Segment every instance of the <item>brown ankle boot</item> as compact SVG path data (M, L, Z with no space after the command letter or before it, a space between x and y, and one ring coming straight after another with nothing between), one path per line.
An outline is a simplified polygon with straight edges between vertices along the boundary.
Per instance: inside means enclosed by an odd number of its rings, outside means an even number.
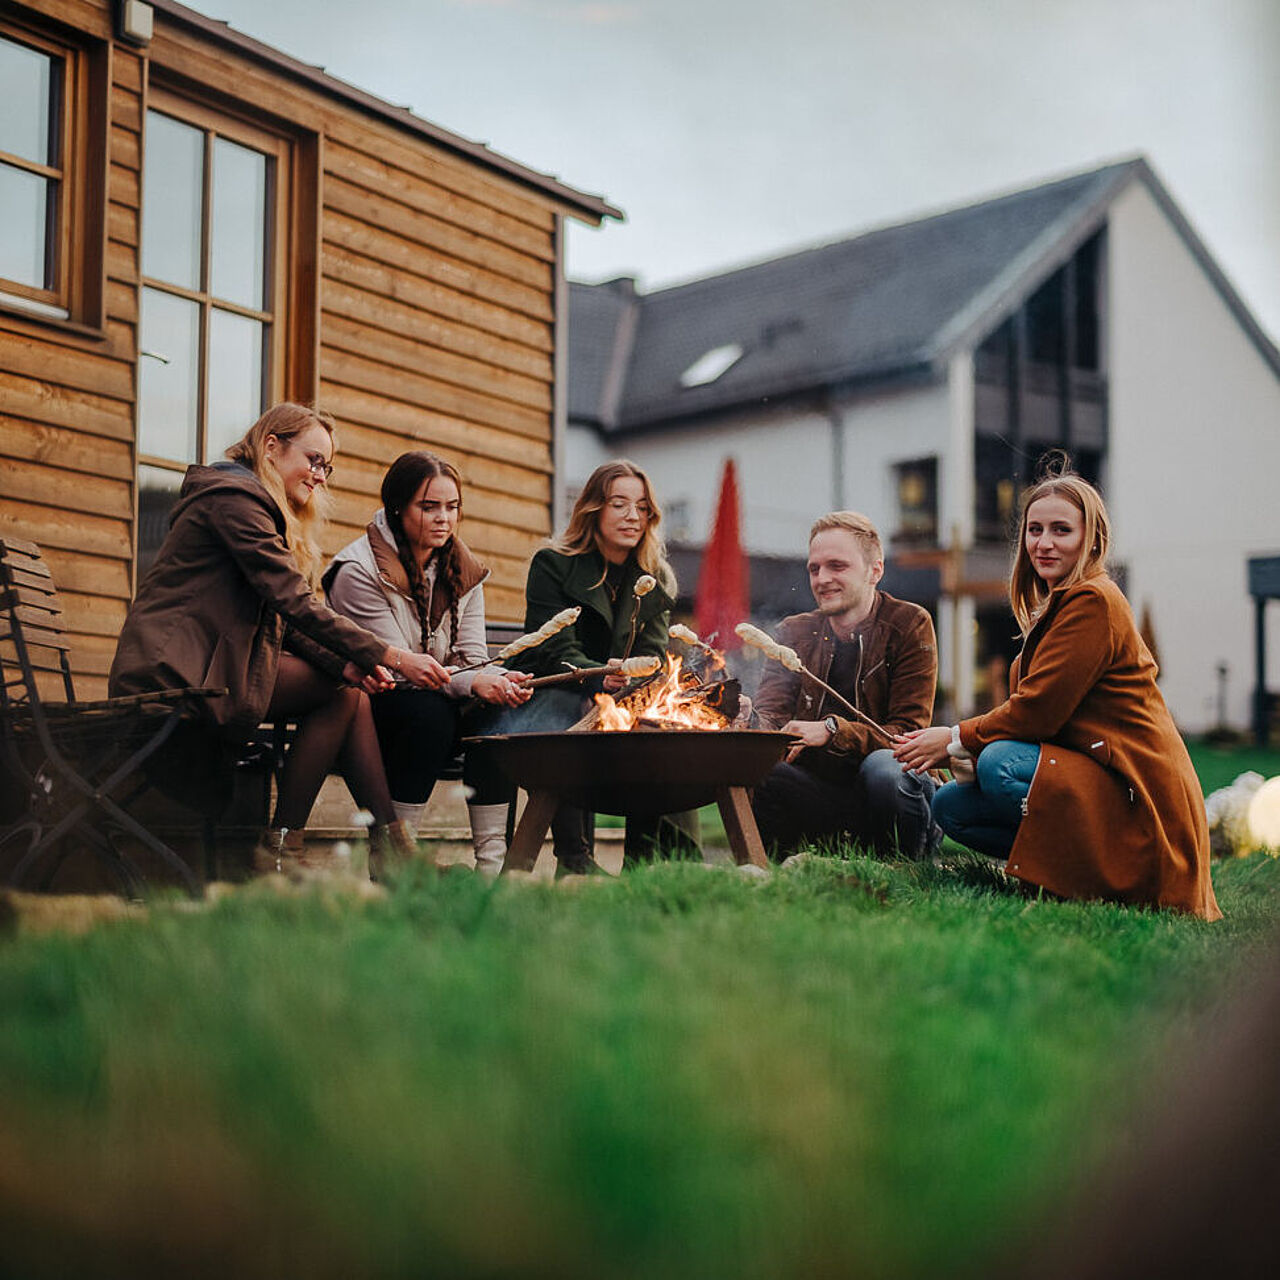
M387 872L391 872L410 861L416 860L419 852L416 838L411 827L403 819L381 826L375 826L370 829L368 862L370 879L378 883Z
M304 850L304 831L300 829L278 828L268 828L262 832L253 852L253 868L256 874L281 874L307 865Z

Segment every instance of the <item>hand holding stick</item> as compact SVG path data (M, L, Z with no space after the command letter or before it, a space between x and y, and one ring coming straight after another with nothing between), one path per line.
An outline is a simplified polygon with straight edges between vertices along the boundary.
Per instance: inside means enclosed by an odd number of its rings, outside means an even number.
M808 677L856 716L883 737L887 745L892 746L895 740L893 735L847 700L836 690L817 677L805 667L794 650L780 644L762 630L744 622L734 629L745 643L761 650L765 656L779 662L788 669Z
M560 631L573 624L582 611L578 605L559 612L534 632L523 635L507 644L495 655L482 661L458 668L451 668L451 674L456 675L503 661L519 653L542 644Z

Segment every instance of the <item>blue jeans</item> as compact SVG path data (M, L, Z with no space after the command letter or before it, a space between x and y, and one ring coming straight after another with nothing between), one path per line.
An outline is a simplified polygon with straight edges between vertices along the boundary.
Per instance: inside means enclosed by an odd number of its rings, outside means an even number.
M948 783L937 790L932 801L933 818L948 836L970 848L993 857L1008 858L1023 814L1022 803L1028 794L1039 760L1040 744L1011 740L991 742L976 758L976 783Z

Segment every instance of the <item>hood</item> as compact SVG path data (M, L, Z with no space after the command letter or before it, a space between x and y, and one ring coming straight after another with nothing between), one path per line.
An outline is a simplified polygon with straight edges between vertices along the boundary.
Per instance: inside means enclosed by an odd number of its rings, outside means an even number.
M285 529L284 516L272 495L250 469L238 463L223 461L208 466L194 465L188 468L181 487L178 500L171 512L169 522L172 527L192 503L216 493L240 493L251 497L269 508L280 531Z

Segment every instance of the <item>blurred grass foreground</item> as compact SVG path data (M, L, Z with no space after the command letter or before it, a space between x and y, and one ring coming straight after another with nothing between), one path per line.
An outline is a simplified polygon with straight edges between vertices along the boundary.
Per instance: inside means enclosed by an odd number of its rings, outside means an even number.
M708 1277L931 1276L978 1272L1022 1250L1067 1197L1137 1141L1142 1119L1253 972L1280 922L1280 863L1258 854L1214 867L1225 920L1218 924L1110 906L1059 904L1013 893L976 860L953 858L946 867L885 865L861 858L814 858L765 879L683 863L563 886L419 873L376 900L320 886L293 893L253 885L200 908L166 901L79 934L32 932L9 920L0 960L0 1275Z

